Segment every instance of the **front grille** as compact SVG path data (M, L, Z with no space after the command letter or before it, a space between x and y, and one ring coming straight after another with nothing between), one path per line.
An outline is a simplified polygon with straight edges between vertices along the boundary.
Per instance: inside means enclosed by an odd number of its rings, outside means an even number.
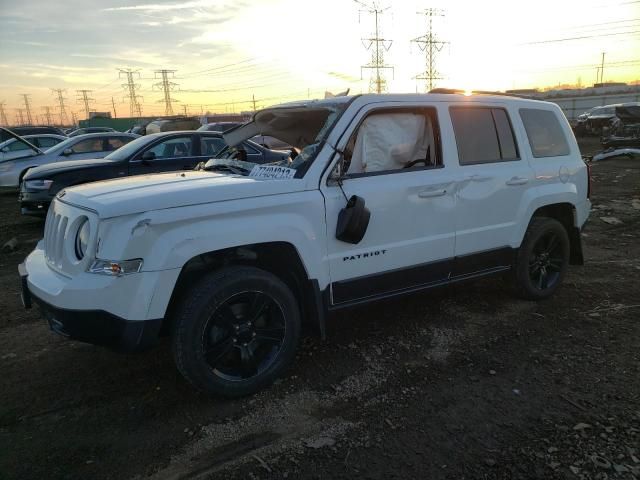
M45 257L49 263L59 268L62 266L64 243L68 225L68 217L55 211L55 208L50 208L46 219L44 235L44 249Z

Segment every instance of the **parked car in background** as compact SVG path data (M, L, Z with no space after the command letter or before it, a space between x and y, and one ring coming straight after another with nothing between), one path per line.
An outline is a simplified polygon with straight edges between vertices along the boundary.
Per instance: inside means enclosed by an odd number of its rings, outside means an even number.
M229 130L243 124L239 122L214 122L210 123L200 126L197 131L210 131L223 132Z
M90 182L134 175L181 170L192 170L198 163L204 163L212 157L239 158L244 157L255 163L265 163L285 160L289 156L288 152L278 152L267 150L248 140L230 150L219 132L204 132L185 131L177 132L157 133L138 138L122 148L104 158L79 161L65 161L30 169L23 178L20 194L21 213L28 215L38 215L45 214L49 204L60 190L70 186Z
M257 135L250 140L268 149L277 150L293 150L292 146L274 137L265 135ZM215 122L213 123L209 123L198 128L199 131L213 131L224 132L237 127L243 124L238 122Z
M90 158L102 158L138 137L137 135L114 132L112 133L100 133L88 134L69 138L62 142L50 148L45 152L35 146L30 156L4 161L0 164L0 187L11 188L17 188L27 170L34 167L64 160L78 160Z
M83 128L79 128L69 133L67 137L73 137L86 134L95 133L116 132L116 130L110 127L87 127Z
M65 136L65 132L61 129L57 127L45 126L24 126L20 127L11 127L10 130L19 136L41 134L50 134L61 135Z
M145 134L149 134L173 131L196 130L200 127L200 122L197 118L179 118L161 119L155 120L147 124L145 130Z
M604 129L609 126L610 121L615 117L615 109L617 105L606 105L608 106L596 107L590 111L585 121L585 129L587 133L594 135L601 135Z
M33 151L32 146L35 146L44 151L67 139L65 136L50 134L39 134L37 135L26 135L20 138L27 141L28 143L19 140L19 138L12 138L0 143L0 160L8 160L27 156L31 155Z

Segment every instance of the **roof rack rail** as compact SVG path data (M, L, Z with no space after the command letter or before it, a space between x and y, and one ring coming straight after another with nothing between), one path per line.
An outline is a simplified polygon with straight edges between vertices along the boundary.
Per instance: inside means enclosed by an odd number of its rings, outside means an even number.
M473 95L492 95L501 96L516 97L521 98L526 96L523 95L494 91L474 90L470 92L465 90L460 89L440 88L434 88L427 93L442 94L465 94L469 93Z

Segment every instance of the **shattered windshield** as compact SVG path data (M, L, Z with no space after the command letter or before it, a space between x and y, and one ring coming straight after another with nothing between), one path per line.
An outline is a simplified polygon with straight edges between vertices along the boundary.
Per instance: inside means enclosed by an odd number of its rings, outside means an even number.
M247 156L241 142L236 146L226 147L199 169L205 170L222 171L266 178L301 178L314 160L329 132L347 106L348 102L337 102L334 104L326 103L268 109L258 112L251 123L252 130L248 131L247 136L253 138L256 129L260 135L270 136L291 146L289 158L274 162L261 164L247 161Z

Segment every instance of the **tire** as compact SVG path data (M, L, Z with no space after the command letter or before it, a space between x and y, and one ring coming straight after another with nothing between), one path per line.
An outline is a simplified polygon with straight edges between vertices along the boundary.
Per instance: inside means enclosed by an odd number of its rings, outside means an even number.
M522 298L532 300L539 300L547 298L555 292L563 281L569 263L570 247L568 235L563 225L555 219L544 217L534 217L529 225L518 253L512 279L514 283L516 294Z
M253 393L267 386L280 376L292 361L299 341L301 328L300 309L295 297L286 284L273 274L253 267L236 266L224 268L206 275L200 279L183 299L177 310L172 333L172 349L177 368L190 383L205 393L228 397L239 397Z

